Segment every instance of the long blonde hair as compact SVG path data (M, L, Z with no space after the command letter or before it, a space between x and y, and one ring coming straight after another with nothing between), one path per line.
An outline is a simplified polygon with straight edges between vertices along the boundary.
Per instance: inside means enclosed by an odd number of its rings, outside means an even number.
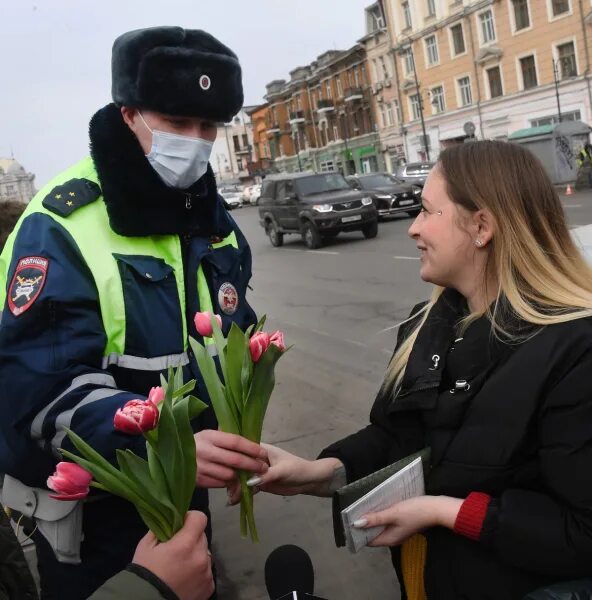
M515 342L521 341L507 326L504 316L496 310L503 298L515 317L526 323L543 326L592 316L592 271L570 235L558 196L542 165L536 157L519 145L497 141L480 141L451 147L441 153L437 166L446 181L448 194L453 202L471 212L486 208L495 218L497 229L491 242L483 285L487 282L487 273L493 274L499 285L493 307L484 312L470 314L462 321L461 328L465 328L474 320L485 314L491 322L493 332ZM397 388L401 381L418 332L443 289L436 287L430 301L416 316L418 322L394 355L388 369L385 385Z

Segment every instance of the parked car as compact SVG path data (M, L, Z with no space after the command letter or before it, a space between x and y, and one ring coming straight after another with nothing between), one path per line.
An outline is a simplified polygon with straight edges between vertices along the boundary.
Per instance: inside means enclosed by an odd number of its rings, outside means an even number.
M414 218L421 210L421 188L415 185L406 184L401 182L389 173L370 173L360 175L348 176L347 179L352 188L366 192L371 196L378 213L379 218L399 213L405 212Z
M366 238L375 238L378 232L377 213L370 196L360 191L352 190L342 174L334 172L320 173L306 172L268 176L263 182L259 206L260 223L269 237L272 246L282 246L285 234L300 234L309 249L319 248L325 240L333 238L343 231L361 231Z
M241 195L241 199L243 204L249 204L250 202L250 198L252 186L248 185L250 186L244 186L242 189Z
M260 184L256 184L251 187L250 194L250 204L254 205L258 204L259 199L261 194L262 185Z
M410 184L416 185L423 188L428 175L435 163L431 162L414 162L399 166L396 171L395 176L401 181Z
M242 207L242 191L237 187L233 187L231 188L223 188L218 190L224 199L228 206L229 210Z

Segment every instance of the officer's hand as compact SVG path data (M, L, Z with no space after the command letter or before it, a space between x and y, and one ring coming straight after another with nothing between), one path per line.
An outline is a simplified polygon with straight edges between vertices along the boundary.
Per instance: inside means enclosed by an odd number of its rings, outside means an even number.
M237 479L236 470L242 470L258 475L266 472L268 468L267 457L267 451L261 446L238 435L212 430L203 430L194 435L198 465L196 484L200 487L232 487Z
M210 598L214 590L214 584L211 567L211 558L208 549L206 536L204 532L207 522L207 518L202 512L192 511L187 513L183 528L170 540L164 543L159 543L151 531L139 541L132 562L149 570L161 579L176 593L180 600L206 600Z

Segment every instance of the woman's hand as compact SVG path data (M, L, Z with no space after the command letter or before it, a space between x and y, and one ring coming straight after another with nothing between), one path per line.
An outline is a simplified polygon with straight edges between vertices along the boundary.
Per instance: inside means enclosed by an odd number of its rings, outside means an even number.
M299 494L324 495L330 495L330 483L335 478L336 472L344 472L343 465L339 460L332 458L311 461L304 459L272 445L262 444L262 446L267 452L270 468L267 472L251 479L249 483L253 486L270 493L286 496Z
M383 511L368 514L354 524L364 529L379 526L386 526L385 530L371 542L368 546L395 546L399 545L416 533L438 525L453 529L456 518L463 501L459 499L445 496L419 496L398 503Z
M238 435L212 430L203 430L194 435L198 465L196 485L200 487L213 488L227 487L234 488L238 479L236 470L243 470L257 475L265 473L268 469L267 450L261 446Z

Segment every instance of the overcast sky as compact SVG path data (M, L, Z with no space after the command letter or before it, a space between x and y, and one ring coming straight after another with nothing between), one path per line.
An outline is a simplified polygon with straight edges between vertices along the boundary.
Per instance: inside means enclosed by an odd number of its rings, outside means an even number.
M297 66L309 63L328 48L347 49L364 34L364 7L372 4L371 0L217 0L41 0L0 0L0 157L9 157L12 152L26 169L36 174L36 184L38 188L59 172L84 156L88 150L87 122L95 111L110 101L110 58L112 42L121 33L132 29L160 25L176 25L207 30L235 51L242 63L246 105L262 102L266 83L277 78L288 78L288 72Z

